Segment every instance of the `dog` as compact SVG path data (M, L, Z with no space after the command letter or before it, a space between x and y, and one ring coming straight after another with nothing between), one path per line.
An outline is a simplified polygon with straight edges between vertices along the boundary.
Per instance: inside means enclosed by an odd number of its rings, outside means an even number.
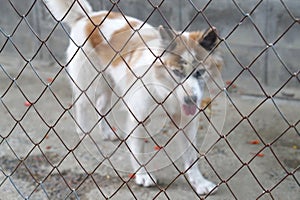
M78 134L89 134L87 106L91 103L96 107L100 123L101 133L107 139L120 139L106 119L106 115L112 110L112 95L117 97L117 101L122 104L127 113L125 125L126 139L123 139L131 153L131 161L137 184L145 187L154 186L157 182L156 177L146 169L146 162L141 161L145 142L143 138L151 134L147 127L150 117L156 111L170 120L177 130L174 135L179 144L178 148L182 153L186 177L199 195L215 192L217 186L203 177L196 163L198 159L197 152L194 148L196 144L196 137L199 125L198 117L201 111L199 107L203 94L206 80L210 78L211 72L220 67L220 57L214 51L219 41L216 28L210 27L206 31L188 32L180 33L161 26L157 28L133 17L125 16L120 13L111 11L102 11L94 12L87 0L45 0L48 8L56 20L67 23L70 28L70 42L67 52L67 70L73 88L75 112Z

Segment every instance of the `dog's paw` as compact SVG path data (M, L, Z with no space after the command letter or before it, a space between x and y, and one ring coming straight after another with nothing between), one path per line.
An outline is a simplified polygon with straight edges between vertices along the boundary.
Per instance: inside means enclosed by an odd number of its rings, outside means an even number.
M207 180L205 180L201 182L194 186L194 187L196 191L199 195L205 195L209 193L215 193L217 189L215 184Z
M135 177L136 184L137 184L144 187L148 187L155 186L157 182L157 180L152 174L151 177L147 174L136 174L136 179Z

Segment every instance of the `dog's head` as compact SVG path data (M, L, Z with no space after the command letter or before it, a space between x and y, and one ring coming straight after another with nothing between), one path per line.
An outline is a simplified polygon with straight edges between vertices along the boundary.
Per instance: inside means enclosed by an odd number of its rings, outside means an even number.
M210 28L203 32L188 32L181 34L179 34L169 29L159 27L159 31L165 51L162 56L163 64L172 78L177 83L178 87L176 87L175 91L182 105L182 109L186 115L194 115L198 109L203 95L205 82L210 78L213 78L214 71L218 71L222 64L222 59L213 52L218 42L217 30L214 28Z

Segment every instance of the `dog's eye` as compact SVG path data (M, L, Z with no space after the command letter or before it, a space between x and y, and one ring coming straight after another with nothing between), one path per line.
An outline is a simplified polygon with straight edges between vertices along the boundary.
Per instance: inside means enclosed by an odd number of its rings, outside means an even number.
M202 76L205 72L207 70L203 69L200 69L196 71L193 75L194 77L198 79L202 77Z
M184 60L180 60L179 63L180 66L187 66L188 64L188 62Z
M184 73L181 71L177 69L174 69L172 70L175 75L180 78L183 78L184 77Z

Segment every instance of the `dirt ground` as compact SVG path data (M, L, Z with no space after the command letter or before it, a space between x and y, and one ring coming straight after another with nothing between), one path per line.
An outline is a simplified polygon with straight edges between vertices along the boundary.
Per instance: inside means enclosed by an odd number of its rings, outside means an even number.
M173 165L161 150L151 163L155 168L155 173L159 180L159 185L151 188L144 188L137 186L131 178L131 171L128 152L124 143L117 141L113 142L105 141L96 133L80 142L75 129L75 124L72 118L72 110L68 110L72 101L72 96L65 72L58 73L61 68L45 66L41 63L33 63L34 71L29 64L23 69L24 62L16 61L8 61L2 58L0 72L0 200L21 199L104 199L104 195L110 199L199 199L184 177L176 168L182 169L180 159L173 160ZM206 199L216 200L245 199L258 199L295 200L299 199L300 189L299 185L300 179L299 167L300 163L300 135L299 110L300 102L296 100L286 100L278 98L271 99L242 95L236 91L218 96L212 105L211 114L210 124L202 113L201 124L199 129L198 146L200 153L206 152L204 156L200 157L199 166L206 177L219 185L216 194L207 196ZM159 150L153 148L153 143L147 142L147 148L154 153ZM14 82L8 78L8 74L17 80ZM167 137L168 133L166 128L164 135L159 137ZM176 151L176 147L169 147L172 150ZM238 85L238 90L244 86ZM31 102L32 106L25 102Z

